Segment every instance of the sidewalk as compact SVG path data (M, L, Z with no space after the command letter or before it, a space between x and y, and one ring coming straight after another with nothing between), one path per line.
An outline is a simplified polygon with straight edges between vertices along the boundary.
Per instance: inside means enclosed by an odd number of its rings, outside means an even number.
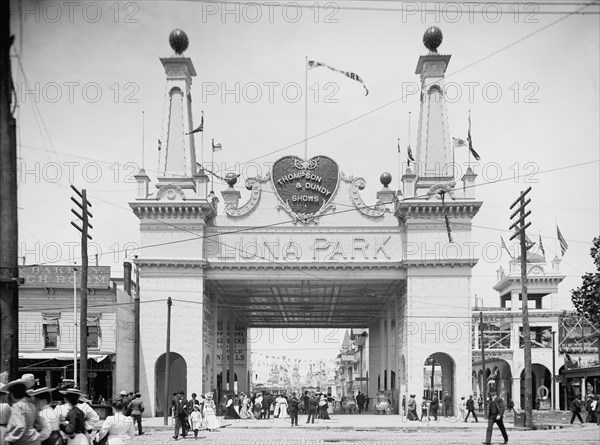
M317 419L314 424L306 424L307 415L300 415L298 425L302 427L313 429L344 429L362 431L387 429L392 430L427 430L446 429L450 430L483 429L487 428L487 422L483 417L483 412L478 417L480 422L475 422L470 419L467 423L455 417L439 417L437 422L432 420L428 422L408 421L405 416L395 415L377 415L369 413L361 414L339 414L331 415L331 420L323 420ZM221 415L217 418L222 427L243 429L248 428L290 428L290 419L280 419L272 417L268 420L257 420L225 419ZM144 429L155 430L171 429L174 425L172 417L168 417L168 425L165 427L163 417L156 417L152 418L144 418L142 422ZM544 425L559 425L563 427L569 427L567 413L557 413L560 417L556 416L548 418ZM505 425L508 430L520 428L514 426L512 413L505 417ZM542 425L534 419L535 424Z

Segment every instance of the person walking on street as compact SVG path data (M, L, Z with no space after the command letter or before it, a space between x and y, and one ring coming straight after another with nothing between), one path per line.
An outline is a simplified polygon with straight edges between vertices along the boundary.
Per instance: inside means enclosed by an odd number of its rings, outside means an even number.
M505 411L504 400L494 391L490 391L490 397L488 411L488 424L486 432L486 441L482 443L486 445L491 445L491 439L494 423L497 424L504 438L504 444L508 444L508 437L503 421L504 409Z
M575 396L575 397L571 402L570 407L572 414L570 421L570 425L574 422L575 416L579 419L582 424L584 423L580 413L581 412L582 404L580 398L579 400L579 396Z
M308 403L308 417L306 423L313 423L314 425L314 421L316 416L318 401L315 395L313 393L310 398L309 396Z
M467 399L466 405L467 413L464 422L467 422L468 419L470 414L473 414L476 424L478 421L478 419L476 414L474 410L474 401L472 395L470 395L468 401Z
M131 410L131 416L134 422L134 427L137 422L138 435L143 435L144 433L142 430L142 414L145 409L144 405L141 399L141 394L137 393L133 396L136 397L130 402L129 406Z
M444 417L448 417L448 416L452 415L451 404L452 406L452 398L447 391L445 394L443 398L443 413Z
M288 409L291 420L291 427L296 426L298 426L298 420L299 406L300 400L296 397L296 393L294 391L291 398L289 402L289 407Z
M263 413L263 417L261 418L264 418L268 420L270 419L270 412L273 399L270 393L267 392L263 397L262 404Z
M431 414L434 418L434 421L438 421L439 400L437 394L434 393L433 397L430 404L430 408Z
M363 412L365 403L365 396L360 392L359 392L356 398L356 400L358 408L358 412L361 413Z
M185 400L183 390L181 390L172 400L171 404L173 412L173 415L175 422L173 439L178 440L180 429L181 431L181 437L185 438L187 434L187 430L186 426L188 413L187 410L187 400Z

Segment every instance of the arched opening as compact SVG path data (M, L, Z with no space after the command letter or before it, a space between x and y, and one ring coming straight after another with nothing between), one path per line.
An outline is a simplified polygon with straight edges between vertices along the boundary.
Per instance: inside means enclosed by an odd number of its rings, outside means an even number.
M217 389L219 394L223 394L223 389L225 392L232 391L237 394L238 390L238 378L237 373L234 373L234 388L232 389L229 388L229 369L226 373L226 379L224 387L223 384L223 373L221 372L217 374Z
M377 382L379 391L394 390L396 389L396 375L395 371L391 371L390 376L390 382L388 382L388 371L384 369L384 383L382 387L381 382L381 375L378 375L378 379Z
M455 409L456 397L454 389L455 363L451 356L445 353L437 352L432 354L425 360L423 369L424 387L423 397L431 400L435 394L439 400L443 415L451 416L456 414L457 410Z
M539 364L532 364L532 382L531 391L533 403L533 409L550 410L552 407L553 388L552 387L552 377L550 371L546 366ZM521 406L524 406L525 391L524 370L521 373Z
M165 376L166 353L161 354L155 362L155 403L156 409L155 416L164 416L163 406L165 402L165 389L166 389L170 400L172 393L182 390L187 395L187 365L185 359L179 354L174 352L170 352L169 357L169 383L167 388L165 388Z

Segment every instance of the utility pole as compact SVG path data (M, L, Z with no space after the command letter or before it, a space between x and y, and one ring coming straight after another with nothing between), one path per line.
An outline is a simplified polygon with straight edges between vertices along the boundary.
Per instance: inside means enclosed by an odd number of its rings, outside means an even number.
M487 385L488 387L486 372L485 350L484 335L483 313L484 312L480 311L480 337L483 374L482 372L483 377L482 382L484 411L484 415L487 416Z
M169 389L170 367L170 341L171 319L171 313L172 301L171 297L168 297L167 302L168 311L167 316L167 326L166 345L165 368L164 409L164 425L168 427L168 417L170 408L169 403Z
M136 282L135 286L134 309L134 330L135 328L134 337L134 390L137 394L140 391L139 386L140 368L139 364L140 350L140 292L139 283L140 267L137 261L137 254L135 257Z
M552 338L552 393L551 391L552 397L552 409L555 410L557 409L557 401L558 395L556 389L556 362L555 364L556 356L556 331L552 330L551 332Z
M87 199L86 190L83 188L81 192L71 184L71 189L80 197L81 203L75 198L71 196L71 200L81 209L81 214L71 208L71 212L77 216L81 221L81 228L73 222L70 223L81 233L81 252L82 262L81 285L80 334L80 388L81 392L87 394L87 360L88 356L87 343L87 324L88 274L88 263L87 244L92 238L88 233L88 228L93 228L88 219L94 217L88 210L88 206L91 207L91 203Z
M12 114L11 107L12 78L9 53L13 38L10 34L10 2L0 2L0 38L0 198L0 315L0 376L7 381L16 379L18 372L18 313L19 293L18 284L23 280L19 278L18 259L17 169L16 136L16 121Z
M523 326L524 374L525 393L524 397L525 421L526 428L533 428L532 409L532 384L531 343L528 308L527 289L527 251L533 244L527 247L526 230L531 224L526 222L526 218L531 214L531 211L526 211L526 206L532 201L529 199L525 200L525 196L533 189L529 186L510 207L511 211L515 206L519 206L510 217L511 220L518 215L516 221L510 226L509 230L516 230L509 240L520 237L521 256L520 260L521 266L522 321Z

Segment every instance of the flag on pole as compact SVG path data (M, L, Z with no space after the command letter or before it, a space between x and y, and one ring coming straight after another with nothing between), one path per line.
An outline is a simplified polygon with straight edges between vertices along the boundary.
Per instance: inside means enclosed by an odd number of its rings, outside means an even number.
M308 69L323 67L327 68L335 72L342 74L347 77L362 84L365 89L366 95L370 94L362 78L357 74L348 71L344 71L336 68L330 65L320 62L312 60L308 60Z
M459 138L455 138L453 137L454 148L464 147L468 146L467 142L463 139Z
M158 139L158 151L161 151L161 146L162 144L160 139Z
M397 147L399 155L401 152L400 144L400 140L398 137L398 142Z
M545 257L545 250L542 243L541 233L539 236L539 249L544 257Z
M557 236L560 244L561 252L561 256L564 256L565 253L568 248L568 244L562 234L557 224Z
M194 130L190 132L186 133L186 135L193 134L199 132L203 132L204 118L203 112L202 111L201 117L201 121L199 126Z
M222 150L222 146L221 143L219 143L215 144L214 139L212 139L212 148L213 152L220 151Z
M526 244L526 248L529 249L535 245L536 243L531 240L528 235L525 234Z
M513 256L507 247L504 240L502 236L501 237L501 248L504 248L507 252L512 259L513 257Z
M471 131L471 120L469 115L469 124L467 142L468 140L468 146L470 151L474 158L478 161L480 160L480 156L479 155L474 149L472 144Z
M410 164L410 162L415 162L410 145L410 143L407 148L407 152L408 162L406 163Z

